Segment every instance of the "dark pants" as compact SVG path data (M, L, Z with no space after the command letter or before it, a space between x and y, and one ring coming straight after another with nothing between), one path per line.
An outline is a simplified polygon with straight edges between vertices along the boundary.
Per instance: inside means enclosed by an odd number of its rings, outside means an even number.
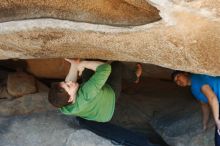
M118 61L114 61L116 62L112 62L111 65L112 70L108 79L106 83L109 84L114 91L117 99L120 95L122 87L122 80L126 80L126 81L131 83L137 80L137 77L134 71L129 68L124 64ZM90 69L85 69L83 72L82 77L82 81L85 82L93 75L94 71L88 70Z
M118 126L110 123L103 123L91 121L86 120L78 117L77 119L79 123L79 125L93 132L98 135L108 139L112 141L111 142L117 145L119 144L125 146L160 146L152 144L151 143L145 134L131 131L129 130Z

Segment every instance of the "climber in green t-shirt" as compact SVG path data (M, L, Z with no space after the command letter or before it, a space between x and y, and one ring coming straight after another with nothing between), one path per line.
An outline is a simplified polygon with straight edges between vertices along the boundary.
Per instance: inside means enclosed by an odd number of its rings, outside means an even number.
M89 120L100 122L106 122L110 121L113 115L115 107L115 102L117 97L119 97L121 90L122 78L132 82L137 83L139 82L139 79L142 73L142 66L139 64L136 65L137 67L136 71L133 71L128 68L122 63L117 61L110 64L105 63L97 61L84 61L67 59L65 60L72 64L70 65L75 67L75 70L72 68L66 77L70 77L72 73L77 70L80 77L82 74L82 82L80 85L75 81L71 81L71 79L68 81L56 83L53 83L49 92L48 97L49 102L54 106L59 108L61 112L67 115L73 115Z

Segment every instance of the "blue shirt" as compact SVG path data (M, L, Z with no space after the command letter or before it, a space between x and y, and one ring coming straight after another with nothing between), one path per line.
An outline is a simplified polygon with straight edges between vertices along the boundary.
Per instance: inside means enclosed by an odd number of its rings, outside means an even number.
M202 86L208 84L216 95L218 99L219 102L220 100L219 101L220 97L220 76L216 77L205 75L196 74L192 74L191 77L191 91L195 98L200 101L206 103L208 103L208 101L207 97L203 94L201 90Z

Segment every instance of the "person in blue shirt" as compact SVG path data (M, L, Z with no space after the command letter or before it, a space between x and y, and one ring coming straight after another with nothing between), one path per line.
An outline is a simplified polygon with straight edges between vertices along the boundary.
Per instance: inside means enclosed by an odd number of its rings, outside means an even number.
M186 72L180 71L174 71L172 74L172 78L175 83L179 86L183 87L190 86L192 94L201 104L203 116L203 129L206 131L209 118L210 109L211 109L214 119L216 125L215 138L215 144L216 146L220 146L220 128L219 111L220 91L220 77L215 77L207 75L195 74L191 74Z

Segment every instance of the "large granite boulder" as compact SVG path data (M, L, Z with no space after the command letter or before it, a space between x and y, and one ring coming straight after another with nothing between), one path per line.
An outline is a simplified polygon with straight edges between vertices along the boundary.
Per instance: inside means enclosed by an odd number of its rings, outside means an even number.
M96 2L84 1L44 1L35 0L33 1L2 1L0 5L4 11L1 16L0 31L0 59L15 58L60 58L69 57L92 58L110 60L115 60L132 61L148 63L174 69L179 69L199 73L205 73L213 75L219 75L220 71L219 46L220 46L219 33L220 35L219 1L213 0L185 1L161 0L149 0L149 4L145 1L141 0L136 2L131 0L127 1L94 1ZM152 11L146 7L150 4L154 6L159 10L162 20L152 23L145 22L144 25L136 26L137 19L146 21L140 17L142 12L137 12L141 9L144 15ZM115 21L108 19L108 23L103 20L97 20L92 17L94 10L98 13L103 14L103 18L113 17L120 20ZM73 12L77 16L82 20L66 18L67 12L70 17ZM123 23L117 23L124 20L133 22L126 23L131 27L124 27ZM111 7L122 12L118 15L110 16L117 11L112 11ZM85 10L87 14L81 12L78 8ZM125 14L130 17L124 16L120 17L121 13ZM134 16L132 11L136 11ZM28 19L30 18L40 18L38 19ZM112 25L118 25L118 27L114 26L109 26ZM102 24L110 24L111 25L101 25ZM88 6L87 10L84 6ZM95 20L91 23L90 20ZM103 8L102 10L97 8Z
M11 0L13 1L2 0L0 6L0 22L10 21L15 20L29 19L36 18L51 18L81 22L95 23L102 24L114 25L123 26L139 25L144 24L155 21L160 19L159 12L156 8L152 6L144 0L92 0L94 1L83 0L77 1L79 0L52 0L54 1L46 0L48 1L34 0L31 1L27 0Z

